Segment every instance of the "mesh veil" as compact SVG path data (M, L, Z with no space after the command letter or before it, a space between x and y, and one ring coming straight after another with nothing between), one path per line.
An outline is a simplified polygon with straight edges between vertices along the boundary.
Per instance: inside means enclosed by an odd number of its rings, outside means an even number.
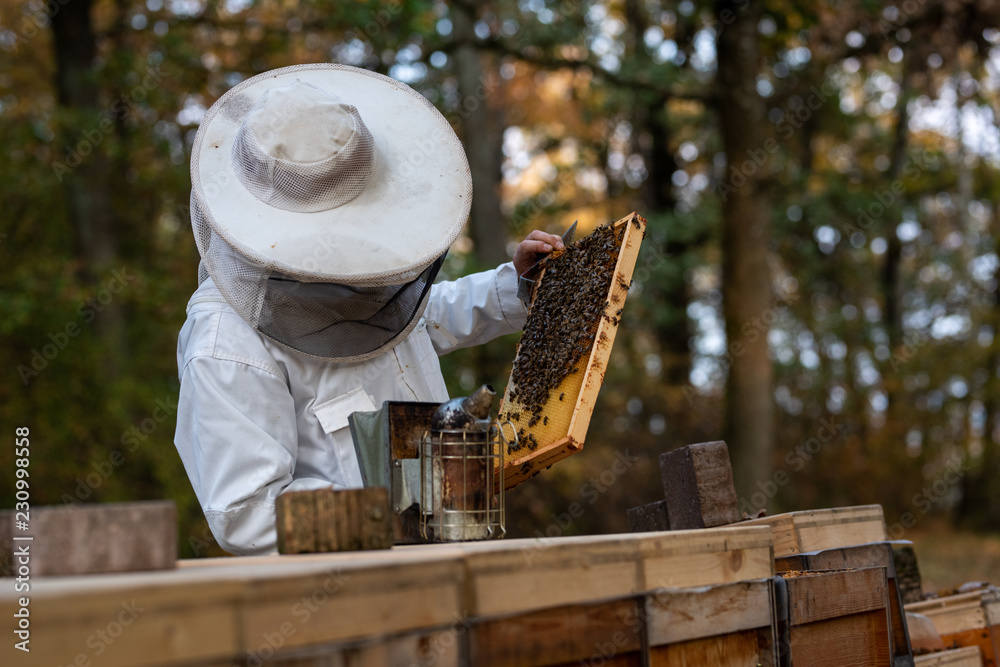
M274 341L310 356L343 362L363 361L378 355L403 340L416 324L425 306L430 289L443 261L443 256L431 264L415 279L401 285L357 286L318 282L302 282L290 276L253 263L230 246L211 229L196 202L192 199L192 222L198 247L207 273L198 275L200 282L211 276L220 292L230 306L257 331Z

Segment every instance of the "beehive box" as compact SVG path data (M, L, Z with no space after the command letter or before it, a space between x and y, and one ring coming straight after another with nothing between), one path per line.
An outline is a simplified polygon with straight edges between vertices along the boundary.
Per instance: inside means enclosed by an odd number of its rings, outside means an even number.
M518 433L517 443L506 444L505 487L511 488L552 464L581 450L604 376L646 225L645 219L633 212L615 223L600 227L591 234L550 255L545 261L534 290L531 307L499 412L499 422L512 422L505 434Z
M981 653L983 667L996 667L1000 661L1000 590L994 587L944 597L906 605L906 611L925 615L933 622L947 647L978 647Z
M701 587L660 589L646 596L647 637L650 648L650 664L665 667L680 667L688 665L723 665L727 667L753 667L778 664L777 645L773 620L774 602L771 581L767 578Z
M789 643L792 665L809 665L817 667L890 667L893 663L890 647L889 614L885 568L877 567L834 571L786 572L781 575L787 588Z
M814 510L790 512L737 523L733 526L770 525L773 532L775 557L780 558L797 554L888 540L882 508L879 504Z
M813 571L876 567L882 568L886 571L891 647L895 665L913 665L911 644L903 609L903 604L899 589L894 559L893 558L893 542L876 542L775 558L775 569L779 572L803 570Z
M976 646L959 648L914 657L914 664L918 667L982 667L983 664L980 651Z

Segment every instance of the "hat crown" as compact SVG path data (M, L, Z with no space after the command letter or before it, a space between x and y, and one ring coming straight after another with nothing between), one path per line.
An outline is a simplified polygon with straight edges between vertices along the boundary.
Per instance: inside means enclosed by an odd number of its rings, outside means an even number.
M354 106L344 103L336 96L312 85L296 81L290 85L271 89L265 92L243 120L233 146L232 165L240 181L257 199L271 206L298 212L314 212L328 210L349 202L364 190L375 170L375 151L374 140Z
M304 164L318 162L335 156L347 147L358 130L350 106L343 103L333 96L312 86L297 82L292 85L267 91L245 120L261 150L271 157Z

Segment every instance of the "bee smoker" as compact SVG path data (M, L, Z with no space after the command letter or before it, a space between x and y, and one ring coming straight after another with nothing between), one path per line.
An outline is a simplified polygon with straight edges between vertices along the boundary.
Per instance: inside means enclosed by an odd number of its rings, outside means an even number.
M495 395L493 388L485 385L469 396L440 403L385 401L381 409L371 412L355 412L348 418L365 486L387 486L393 513L393 540L395 544L493 539L504 537L504 460L503 431L498 423L488 418Z
M432 417L430 427L424 434L420 447L421 473L421 515L420 534L426 541L449 541L481 540L504 535L503 473L503 448L499 440L499 429L488 419L495 392L491 386L484 385L468 397L452 399L440 405Z

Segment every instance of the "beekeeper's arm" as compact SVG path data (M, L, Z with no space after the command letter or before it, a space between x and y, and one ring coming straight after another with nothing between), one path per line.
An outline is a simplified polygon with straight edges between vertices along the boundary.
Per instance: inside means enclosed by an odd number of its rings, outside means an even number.
M194 306L203 312L191 314L180 335L178 360L181 380L175 444L213 534L222 548L235 555L262 555L276 551L275 500L283 492L331 487L331 481L305 477L291 480L297 456L298 438L293 400L282 371L270 362L257 336L251 333L241 337L236 332L250 329L238 321L238 316L223 305L210 303ZM224 343L215 344L219 337L227 339Z
M519 244L512 261L493 270L474 274L452 281L435 284L432 288L427 308L423 316L432 342L439 355L452 350L484 343L499 336L519 331L526 321L527 310L517 296L518 278L545 254L564 246L560 237L536 230L532 232Z

